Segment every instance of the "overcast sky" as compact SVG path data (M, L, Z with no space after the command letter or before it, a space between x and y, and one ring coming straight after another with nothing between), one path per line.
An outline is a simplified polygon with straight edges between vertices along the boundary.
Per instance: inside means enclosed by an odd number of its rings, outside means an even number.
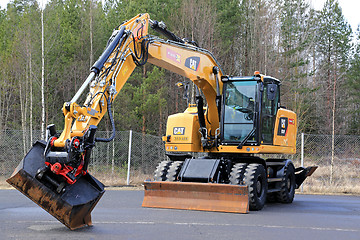
M358 0L338 0L339 3L342 9L344 15L348 22L352 27L354 31L355 31L357 27L360 23L360 12L359 14L360 6L360 1ZM325 0L308 0L310 3L316 10L320 10L323 6L325 2ZM9 0L0 0L0 5L2 9L6 8L7 3L11 1ZM45 2L48 0L37 0L40 2Z
M342 9L343 14L346 19L351 26L354 32L355 30L356 32L357 27L360 23L360 16L359 12L360 8L360 1L358 0L338 0L339 4ZM308 0L313 7L313 8L317 10L321 10L325 2L325 0Z

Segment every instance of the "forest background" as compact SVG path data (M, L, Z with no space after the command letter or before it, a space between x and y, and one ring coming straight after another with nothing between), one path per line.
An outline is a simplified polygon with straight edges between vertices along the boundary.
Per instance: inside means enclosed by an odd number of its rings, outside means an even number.
M61 109L64 102L69 101L89 74L90 68L104 49L113 29L125 21L140 13L148 12L153 20L164 21L170 31L181 37L196 41L200 46L213 52L227 75L252 75L255 70L282 80L281 99L282 105L296 112L298 116L298 131L315 134L360 135L360 29L354 32L344 17L337 1L327 0L321 10L316 11L303 0L146 0L107 0L103 1L89 0L50 0L42 9L37 0L12 0L0 14L0 130L14 129L19 130L41 129L42 124L56 123L58 130L63 128L63 117ZM148 64L133 73L114 103L114 116L117 130L131 130L160 136L165 133L167 115L184 111L188 103L183 98L183 91L177 88L176 83L187 79L167 71ZM108 130L110 126L107 119L99 126L103 130ZM44 42L42 51L42 28L44 32ZM44 91L42 104L42 86Z

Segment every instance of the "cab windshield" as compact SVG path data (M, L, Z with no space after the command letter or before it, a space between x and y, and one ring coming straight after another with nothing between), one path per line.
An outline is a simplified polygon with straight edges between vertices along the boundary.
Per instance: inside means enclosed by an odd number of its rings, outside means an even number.
M254 124L255 101L256 97L257 81L231 81L226 84L225 91L225 106L224 108L225 112L223 124L223 141L235 142L239 142L243 141L246 136L253 130Z

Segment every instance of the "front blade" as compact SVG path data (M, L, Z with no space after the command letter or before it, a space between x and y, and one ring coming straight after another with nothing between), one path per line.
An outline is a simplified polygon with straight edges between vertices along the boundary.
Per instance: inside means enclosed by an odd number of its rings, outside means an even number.
M142 207L165 208L182 209L191 210L212 211L238 213L249 213L249 204L248 187L244 185L233 185L223 184L205 183L183 182L152 182L146 181L144 184L145 189Z
M104 193L104 186L97 180L89 174L84 175L73 184L66 187L66 191L60 194L55 191L37 179L35 178L36 170L45 166L44 161L43 152L45 146L43 142L36 142L29 152L17 167L12 175L7 181L10 184L49 213L65 225L72 230L87 225L91 225L91 212Z

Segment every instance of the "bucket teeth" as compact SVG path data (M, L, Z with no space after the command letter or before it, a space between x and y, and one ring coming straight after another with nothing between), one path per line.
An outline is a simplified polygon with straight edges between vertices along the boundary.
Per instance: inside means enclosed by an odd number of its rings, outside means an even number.
M231 212L234 213L249 213L249 204L248 187L244 185L231 185L227 184L205 183L183 182L166 182L158 181L160 182L153 181L155 182L146 181L144 184L145 191L142 207L166 208L207 211Z
M43 176L35 178L36 174L39 174L38 170L45 167L43 151L44 153L45 143L37 141L25 157L20 163L12 175L7 181L10 184L57 219L71 230L88 225L92 225L91 220L91 212L104 193L104 188L103 184L89 174L87 174L79 178L78 181L71 185L63 186L61 182L58 187L54 189L51 188L49 184L45 184L46 178Z

